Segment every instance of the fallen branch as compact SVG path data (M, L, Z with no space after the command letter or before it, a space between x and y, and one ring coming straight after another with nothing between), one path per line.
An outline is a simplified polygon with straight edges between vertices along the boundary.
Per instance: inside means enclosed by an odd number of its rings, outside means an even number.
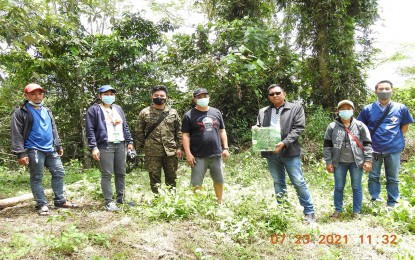
M18 196L10 198L2 199L0 201L0 209L4 209L5 208L14 206L25 201L33 199L33 197L32 193L27 193L29 194L25 194ZM53 193L52 189L46 189L45 192L46 195L52 194Z

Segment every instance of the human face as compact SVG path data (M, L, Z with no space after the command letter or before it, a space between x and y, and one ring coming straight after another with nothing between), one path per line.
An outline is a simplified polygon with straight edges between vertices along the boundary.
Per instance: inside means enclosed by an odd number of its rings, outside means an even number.
M386 82L382 82L377 85L375 92L378 98L379 102L381 102L383 105L389 102L391 98L392 94L392 86L390 83Z
M343 104L338 110L338 111L343 110L353 110L353 107L351 105L347 104Z
M44 92L42 90L38 89L28 93L25 93L25 97L31 101L37 104L39 104L43 101L44 97Z
M282 89L281 88L277 86L268 90L268 98L274 105L278 107L284 104L286 93L282 91Z
M108 91L101 93L100 94L100 98L103 96L111 96L115 95L115 92L111 91L113 90L108 90Z
M152 94L152 98L158 98L167 99L167 95L164 91L160 90L158 91L157 91Z

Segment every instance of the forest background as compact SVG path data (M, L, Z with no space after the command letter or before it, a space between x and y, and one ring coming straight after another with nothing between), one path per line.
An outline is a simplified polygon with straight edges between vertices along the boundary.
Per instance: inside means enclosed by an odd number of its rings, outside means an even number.
M252 193L269 189L271 184L263 161L258 162L251 150L251 126L255 123L258 109L267 105L266 88L273 83L281 83L285 86L288 100L301 103L305 108L307 123L302 139L303 149L302 159L306 169L317 174L309 179L311 184L330 183L322 165L322 140L326 125L334 119L336 102L350 98L356 105L356 114L366 104L374 100L372 86L366 86L367 72L376 65L408 59L406 52L395 52L387 56L379 56L380 50L374 47L373 25L380 19L378 2L374 0L310 0L304 1L278 0L206 0L146 1L147 11L135 11L141 3L118 0L76 0L20 1L0 0L0 164L1 168L0 199L20 194L23 186L28 193L27 177L10 152L10 123L12 110L23 103L22 91L28 82L37 82L47 90L45 104L53 110L65 151L64 161L71 176L67 182L88 184L84 191L76 191L87 203L100 198L99 187L92 185L99 177L86 142L84 119L86 109L95 101L99 85L111 84L118 90L116 103L124 108L130 128L134 136L139 111L150 104L150 90L154 85L163 84L169 88L170 104L182 114L192 107L191 93L195 88L204 87L211 93L211 105L220 109L223 114L234 159L243 161L243 165L229 163L228 169L233 177L238 171L246 177L229 183L229 189L251 187L243 197L249 199L241 209L235 203L223 217L209 197L206 208L199 208L204 199L196 198L171 201L167 195L135 210L129 217L144 217L150 222L156 220L193 220L196 215L206 215L211 224L192 222L189 226L200 225L219 225L218 229L230 235L231 242L245 246L249 244L251 252L229 246L228 253L246 257L257 255L259 249L255 250L257 238L265 238L277 230L284 232L291 226L291 235L299 231L292 225L296 220L272 212L277 206L270 202L271 198L260 201L251 197ZM44 242L56 242L42 251L63 256L78 254L82 243L87 241L98 247L116 246L117 251L86 254L116 257L118 251L116 235L81 229L88 228L73 221L73 226L60 226L45 232ZM366 213L376 215L385 212L385 218L369 221L368 229L378 224L383 228L396 221L405 242L413 241L415 226L414 201L408 196L404 208L392 213L379 209L364 208ZM409 80L394 90L393 100L406 104L414 116L415 102L414 66L402 66L398 72ZM9 227L4 229L3 252L16 257L40 257L20 246L29 234L16 237ZM407 136L407 147L403 154L404 187L410 195L413 188L413 168L414 132L411 128ZM198 246L187 245L184 251L174 251L172 255L201 258L219 253L205 252ZM374 254L388 257L399 251L403 257L414 255L411 246L405 246L403 251L398 247L391 251L374 248ZM131 162L133 174L146 186L139 160ZM195 23L178 15L183 9L201 15L204 19L195 19ZM347 252L346 257L355 257L352 246L343 251L331 247L333 256ZM258 207L262 211L255 217L247 218L247 214ZM72 237L75 244L65 248L67 236ZM322 221L327 221L328 212L322 208ZM313 248L324 256L328 253L318 246ZM4 213L7 218L17 212L12 210ZM55 216L48 220L55 225L59 218ZM329 186L315 192L331 192ZM129 251L122 254L127 258L135 255ZM227 219L229 211L234 213L232 220ZM148 19L148 12L159 19ZM189 196L184 190L179 198ZM283 208L284 213L289 216L292 212ZM24 211L18 214L24 218L28 213ZM299 249L294 255L306 254ZM186 173L186 166L182 164L181 171ZM77 173L88 173L88 177L83 177ZM289 250L284 253L288 256L293 253ZM264 256L273 255L267 250ZM262 179L263 184L253 183ZM91 210L99 210L96 204ZM172 253L164 247L163 252ZM70 215L61 218L76 218ZM92 195L85 195L93 189Z

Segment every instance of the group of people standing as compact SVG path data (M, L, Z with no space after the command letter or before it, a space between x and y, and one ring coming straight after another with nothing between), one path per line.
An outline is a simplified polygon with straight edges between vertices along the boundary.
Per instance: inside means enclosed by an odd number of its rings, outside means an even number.
M196 105L184 115L182 120L176 110L167 105L168 91L164 85L154 86L151 93L152 105L147 107L140 112L138 118L137 137L139 148L145 155L145 167L149 174L151 191L157 194L161 181L161 169L165 175L165 183L168 188L176 188L178 161L186 153L186 161L192 167L191 182L195 191L201 190L204 177L209 168L218 203L222 203L223 185L224 180L222 162L230 156L225 125L220 111L209 106L209 94L206 89L201 88L194 90L193 99ZM19 164L29 166L31 188L39 215L49 215L50 211L42 184L44 167L48 168L52 176L52 189L54 193L54 207L77 208L77 204L67 201L64 196L63 185L64 170L60 158L63 153L61 143L53 117L49 109L43 105L45 91L39 84L31 83L24 88L25 103L14 111L11 124L12 152L17 155ZM104 198L104 208L109 211L119 211L122 204L134 205L134 203L125 201L125 182L127 151L134 151L134 142L123 109L115 103L117 90L110 85L103 85L98 90L98 102L89 107L85 115L86 135L93 159L98 161L101 174L101 187ZM114 175L115 189L115 202L112 187L112 175Z
M353 118L355 106L351 100L343 100L338 103L336 120L328 125L324 138L324 156L327 171L335 175L334 201L335 211L330 217L337 218L341 215L343 203L343 194L347 172L350 172L353 194L353 213L357 218L360 214L363 196L362 187L363 171L369 172L369 192L374 203L380 200L380 180L381 166L385 165L387 197L387 205L392 207L399 201L399 181L400 155L405 145L404 134L408 129L408 125L414 121L405 105L390 101L394 86L388 81L381 81L376 85L375 90L378 100L364 107L357 118ZM168 91L164 85L154 86L151 94L152 104L141 111L138 116L137 141L139 148L145 155L145 167L149 174L150 186L153 193L157 193L161 182L161 170L163 170L167 187L176 188L178 160L185 155L186 161L191 168L191 184L196 192L201 189L205 174L209 168L218 204L222 203L224 178L222 162L230 156L224 121L219 110L209 106L209 94L206 89L198 88L193 93L194 108L187 111L181 119L176 110L167 105ZM55 206L68 208L79 206L66 200L63 194L63 177L64 173L60 157L63 152L52 115L49 109L43 106L44 91L41 86L31 83L25 89L26 103L14 111L12 123L12 151L17 155L19 164L29 165L31 187L40 216L49 214L49 208L42 188L43 169L45 165L51 172ZM266 158L269 171L274 181L274 188L278 203L283 203L287 193L286 174L290 178L302 206L306 222L311 223L316 221L313 202L302 171L300 158L301 148L298 140L305 127L305 113L301 105L287 101L285 92L281 84L272 84L268 89L267 95L271 104L259 110L256 127L276 127L281 134L281 140L275 146L275 150L261 152L261 156ZM86 114L86 134L93 158L99 162L101 174L101 186L105 201L105 208L109 211L119 211L118 205L125 203L134 204L125 200L125 179L127 150L134 150L133 140L122 108L115 104L116 89L109 85L100 86L98 97L100 101L89 108ZM116 200L114 203L111 181L112 173L114 173L116 193Z

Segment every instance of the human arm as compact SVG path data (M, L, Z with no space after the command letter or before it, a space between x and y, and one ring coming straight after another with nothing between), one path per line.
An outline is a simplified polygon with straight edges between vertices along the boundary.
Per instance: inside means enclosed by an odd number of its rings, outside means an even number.
M177 145L176 154L177 158L181 159L183 157L184 153L182 149L183 146L182 141L181 122L181 120L176 110L175 112L175 116L174 131L175 131L174 136Z
M139 150L143 149L145 141L146 119L145 121L146 116L146 112L147 108L146 108L142 110L141 110L138 116L137 125L137 144Z
M19 108L20 109L16 109L12 115L11 126L11 139L12 151L17 157L18 164L23 165L28 165L29 161L26 149L24 147L24 139L23 135L24 129L24 121L25 119L22 113L23 113L21 109Z
M290 147L294 143L296 142L304 130L305 128L305 115L303 107L299 105L294 105L288 110L284 109L281 115L281 135L287 134L286 135L282 141L285 147Z
M405 124L407 125L403 125L401 128L403 134L404 134L408 131L409 127L409 124Z
M182 140L183 146L186 156L186 162L187 162L189 166L194 167L194 166L196 162L195 158L192 154L190 150L190 137L189 133L184 133L183 131L182 136Z
M361 131L360 135L364 149L364 158L363 169L365 172L369 172L372 168L373 152L371 137L368 127L364 124L362 123L360 131Z
M97 145L95 133L96 124L97 116L96 114L97 112L92 105L87 111L85 117L86 130L85 128L88 145L92 150L91 154L92 154L93 159L98 161L100 160L100 156L99 151Z
M223 150L222 153L222 158L226 161L230 155L229 150L228 141L226 131L225 129L221 129L220 128L219 133L221 140Z
M324 136L323 151L323 153L324 159L326 163L326 168L327 172L332 173L334 172L334 166L332 162L333 143L332 138L334 123L332 123L327 126Z

